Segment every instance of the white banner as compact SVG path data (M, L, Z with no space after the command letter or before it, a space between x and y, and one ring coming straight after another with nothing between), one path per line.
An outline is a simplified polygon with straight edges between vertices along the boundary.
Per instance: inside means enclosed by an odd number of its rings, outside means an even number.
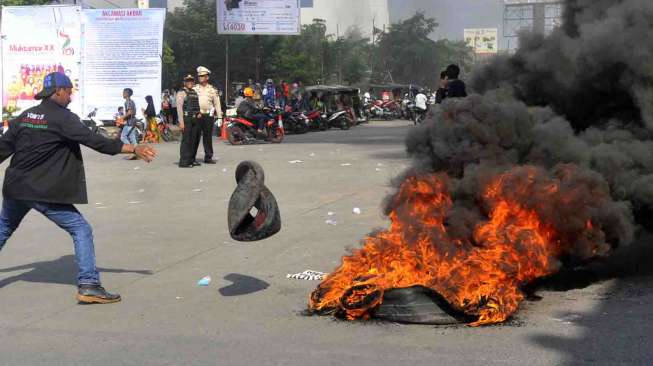
M274 35L296 35L300 34L300 11L299 0L217 0L217 28L219 34L251 34Z
M486 28L484 29L464 29L464 38L467 45L473 49L476 54L496 54L498 51L498 28Z
M84 99L83 103L85 116L96 108L99 119L112 119L117 112L118 107L124 104L122 93L124 88L131 88L134 92L133 98L139 114L146 107L145 96L152 95L155 107L159 112L161 100L161 80L163 33L165 17L165 9L121 9L99 10L89 9L82 12L83 51L82 64Z
M19 112L38 103L33 96L42 89L44 76L51 72L58 71L67 74L76 86L72 102L69 108L77 114L81 111L81 100L78 89L80 78L80 18L81 6L22 6L20 7L3 7L1 33L3 38L2 47L2 104L5 108Z

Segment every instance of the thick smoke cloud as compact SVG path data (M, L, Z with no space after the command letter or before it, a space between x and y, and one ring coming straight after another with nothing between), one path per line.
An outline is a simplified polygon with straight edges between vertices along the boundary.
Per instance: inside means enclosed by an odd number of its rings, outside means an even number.
M481 93L501 87L513 89L516 97L530 105L549 106L557 113L563 115L569 120L577 132L592 126L603 125L615 119L625 124L636 124L653 130L653 92L651 86L653 82L653 2L649 0L569 0L565 3L564 25L548 37L532 34L523 34L520 40L520 47L515 55L499 57L473 75L471 82L473 89Z
M414 160L413 167L405 176L445 171L453 178L454 213L449 219L450 230L465 235L484 213L476 205L483 175L492 176L509 171L516 166L534 166L549 172L547 177L556 177L563 166L574 166L574 181L581 182L583 187L607 187L608 197L596 197L596 209L591 216L601 225L606 240L613 248L629 244L633 240L636 226L634 216L642 224L652 224L646 221L653 207L653 2L649 0L598 1L594 0L570 0L565 3L564 25L549 36L522 34L520 48L514 55L498 57L472 75L470 85L477 94L465 99L447 101L432 113L429 120L407 137L407 150ZM389 198L386 211L394 210L393 200ZM579 206L566 212L570 214L583 208ZM575 249L583 259L581 247Z

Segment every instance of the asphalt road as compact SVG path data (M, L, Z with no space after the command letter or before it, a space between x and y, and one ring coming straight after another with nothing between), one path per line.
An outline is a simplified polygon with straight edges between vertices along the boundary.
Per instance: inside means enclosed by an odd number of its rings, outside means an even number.
M653 330L653 284L648 266L639 259L653 257L644 240L643 251L627 256L630 264L620 267L625 276L566 291L540 291L541 302L525 302L516 317L506 325L479 328L406 325L375 322L345 322L326 317L303 316L309 294L318 282L286 279L286 274L307 270L332 271L348 247L356 246L366 233L388 224L380 212L381 201L390 190L389 181L408 164L403 145L403 137L411 127L407 122L375 122L346 131L335 130L288 137L283 144L234 147L215 142L220 164L187 170L176 168L179 144L160 144L160 158L150 165L85 151L90 203L79 208L94 227L98 262L105 287L123 295L121 304L86 306L76 304L74 283L76 271L70 237L38 214L31 212L0 254L0 365L470 365L653 365L653 352L649 335ZM231 241L227 228L227 202L236 184L233 175L239 161L256 159L266 170L266 184L275 195L282 211L282 232L263 242L244 244ZM198 287L195 282L209 274L213 279L209 287ZM337 226L325 224L328 211L335 212ZM362 210L359 216L352 213L354 206Z

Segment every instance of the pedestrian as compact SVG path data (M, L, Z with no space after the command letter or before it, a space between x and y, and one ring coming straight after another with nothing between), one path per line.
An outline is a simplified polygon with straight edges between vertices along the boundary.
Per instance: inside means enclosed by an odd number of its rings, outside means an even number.
M460 71L459 66L455 64L451 64L446 68L447 76L447 97L452 98L458 98L467 97L466 87L465 82L459 79Z
M152 96L148 95L145 98L147 104L146 108L142 110L144 117L146 120L146 126L147 126L144 138L145 143L161 143L161 136L160 132L158 128L158 122L156 116L156 112Z
M121 141L125 144L130 144L135 145L139 143L135 129L136 131L136 106L131 98L133 95L133 90L130 88L125 88L123 91L123 98L125 99L124 106L124 112L125 114L123 118L125 123L121 132ZM138 156L133 155L128 158L128 160L136 160Z
M168 91L167 89L163 91L161 102L161 111L164 117L164 122L167 123L172 123L171 115L170 94L169 89Z
M177 87L173 87L171 90L170 95L170 112L172 119L172 124L174 125L178 124L177 102L176 96L177 90L178 92Z
M263 94L264 106L270 107L274 108L276 105L276 91L273 80L271 79L267 79L264 87Z
M198 143L200 136L200 126L199 121L202 116L200 110L199 98L195 89L195 78L190 74L184 77L184 84L183 89L177 92L176 96L179 126L182 131L182 140L180 146L180 153L179 168L191 168L200 164L195 162L196 142Z
M4 246L29 211L34 209L66 231L72 236L78 272L77 279L77 300L81 303L113 303L121 300L120 295L107 292L102 286L96 264L92 228L74 205L88 203L85 174L80 144L104 154L113 155L121 153L134 154L148 163L156 157L156 150L146 145L125 144L118 139L109 139L91 131L82 124L78 116L67 109L73 92L73 83L64 73L54 72L45 76L43 89L35 95L35 99L42 100L40 104L26 110L11 122L11 129L0 138L0 163L11 157L10 167L5 171L2 208L0 215L0 249Z
M441 104L447 96L448 82L447 71L442 71L440 75L439 86L437 91L436 92L436 102L437 104Z
M195 85L195 90L198 96L199 100L201 117L199 121L204 151L204 164L217 164L216 160L213 158L214 154L212 136L215 119L222 119L222 109L218 91L216 88L209 84L209 80L210 70L200 65L197 69L197 73L199 81L198 85ZM196 155L199 145L199 138L194 149Z

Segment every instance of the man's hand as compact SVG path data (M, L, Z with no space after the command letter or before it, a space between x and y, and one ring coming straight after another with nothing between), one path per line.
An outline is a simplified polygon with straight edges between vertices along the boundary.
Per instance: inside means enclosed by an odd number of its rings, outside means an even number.
M152 146L146 145L137 145L134 150L134 154L140 159L145 161L149 163L150 162L156 157L157 153L156 148L155 150Z
M183 122L179 122L179 127L183 132L185 128L185 124Z

